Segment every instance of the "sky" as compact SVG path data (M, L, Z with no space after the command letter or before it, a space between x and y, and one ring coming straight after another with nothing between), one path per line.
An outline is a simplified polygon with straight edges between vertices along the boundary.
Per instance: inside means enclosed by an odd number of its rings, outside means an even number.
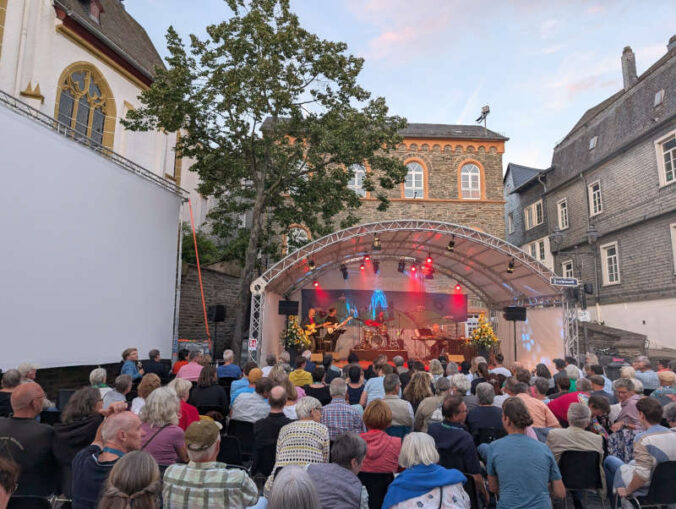
M305 28L325 39L347 42L349 52L366 59L359 83L375 96L384 96L392 114L403 116L413 123L474 124L483 105L490 105L487 127L509 137L503 159L504 168L511 162L538 168L549 168L553 147L564 137L584 112L622 88L621 56L624 46L631 46L635 53L639 76L665 53L668 39L676 33L676 0L623 1L619 0L558 1L526 0L291 0L291 5ZM225 19L231 14L223 0L125 0L126 9L146 30L163 58L167 55L165 40L166 30L171 24L186 41L189 33L205 37L205 27Z

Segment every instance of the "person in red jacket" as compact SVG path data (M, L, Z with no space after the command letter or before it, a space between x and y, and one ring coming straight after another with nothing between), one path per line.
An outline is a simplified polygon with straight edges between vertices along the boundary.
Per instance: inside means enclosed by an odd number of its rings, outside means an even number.
M169 385L176 393L180 401L180 412L178 426L185 431L192 422L195 422L200 420L198 411L196 407L187 403L190 393L193 384L187 380L180 378L175 378Z
M552 400L547 405L560 422L567 423L567 415L569 406L574 403L587 403L592 388L589 379L578 379L576 387L578 390L561 396Z
M367 443L367 451L361 468L361 472L380 473L397 472L399 468L398 460L401 447L401 438L389 436L384 430L390 426L392 421L392 413L390 407L379 398L368 404L364 412L363 419L367 432L361 434L361 438Z

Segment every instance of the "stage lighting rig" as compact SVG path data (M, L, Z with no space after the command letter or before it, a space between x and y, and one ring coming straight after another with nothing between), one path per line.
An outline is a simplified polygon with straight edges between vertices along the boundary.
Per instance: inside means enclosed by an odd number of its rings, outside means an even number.
M404 259L400 259L399 263L398 264L398 269L397 269L399 273L404 273L406 264L406 262Z
M349 276L348 271L347 265L343 263L342 265L341 263L340 270L341 272L344 280L347 280Z
M453 251L454 253L455 245L455 235L452 235L452 239L449 242L447 247L447 251L452 253Z
M311 271L315 269L316 265L314 260L310 259L307 260L309 270Z
M382 248L380 240L378 236L376 235L374 238L372 245L372 250L375 251L380 251Z
M515 264L515 260L512 258L509 263L508 265L507 272L508 273L510 274L514 272Z

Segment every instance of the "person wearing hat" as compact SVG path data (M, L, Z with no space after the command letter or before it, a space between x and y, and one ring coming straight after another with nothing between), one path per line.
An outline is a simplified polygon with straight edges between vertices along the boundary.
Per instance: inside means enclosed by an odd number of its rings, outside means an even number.
M164 507L168 509L188 507L192 509L208 509L243 508L256 504L258 500L258 490L255 483L244 470L237 468L228 468L227 464L216 461L219 453L221 425L208 417L189 425L185 433L185 442L189 459L189 464L172 464L165 472L163 484L163 495Z
M239 395L247 393L255 393L255 385L258 380L263 377L262 369L256 368L252 368L249 372L247 377L248 381L248 385L238 389L236 391L231 393L231 405L234 405L236 399Z

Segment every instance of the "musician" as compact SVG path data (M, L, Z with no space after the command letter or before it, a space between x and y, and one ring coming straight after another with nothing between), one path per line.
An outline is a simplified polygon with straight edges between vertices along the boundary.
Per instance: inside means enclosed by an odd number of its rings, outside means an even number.
M315 317L316 313L316 309L311 307L308 311L308 316L301 322L301 326L306 330L314 328L314 332L308 334L312 342L311 346L311 350L314 352L320 349L321 345L319 333L319 329L324 325L316 323Z
M337 309L332 307L328 309L328 315L323 323L324 327L329 328L333 327L335 329L339 321L337 317ZM324 338L324 340L331 340L331 351L335 351L336 342L340 334L337 329L332 331L334 332L329 333L327 328L327 333Z

